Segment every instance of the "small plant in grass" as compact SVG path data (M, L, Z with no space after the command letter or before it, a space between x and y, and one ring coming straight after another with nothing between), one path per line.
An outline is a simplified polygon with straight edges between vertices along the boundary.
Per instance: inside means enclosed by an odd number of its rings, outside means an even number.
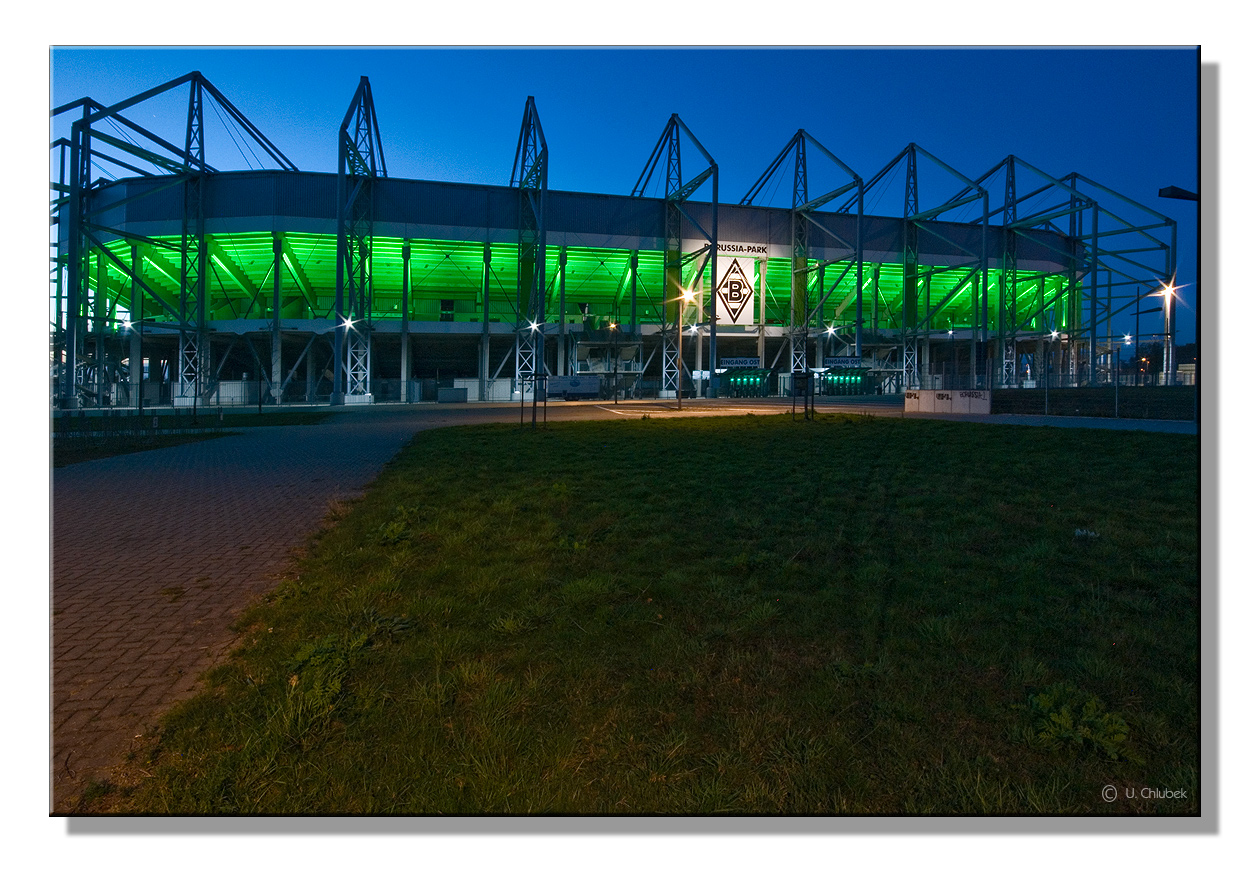
M776 603L772 601L761 601L748 607L737 622L737 627L741 629L746 630L764 625L778 615L778 609Z
M513 635L522 633L528 630L531 626L526 614L522 613L509 613L495 618L490 625L492 631L507 635Z
M1107 711L1102 700L1067 683L1057 683L1031 696L1023 707L1030 722L1025 734L1040 746L1055 751L1066 749L1100 751L1113 760L1124 758L1139 760L1128 744L1129 730L1122 714Z
M344 692L344 683L351 665L369 641L369 634L362 632L350 637L341 638L332 634L303 646L289 663L290 675L288 682L287 710L292 728L291 737L302 736L310 726L333 711Z
M117 788L113 783L107 780L93 779L88 785L83 794L80 802L85 806L99 800L116 792Z
M390 546L398 544L408 540L412 537L414 526L418 523L419 514L418 510L400 504L395 510L391 519L383 523L375 530L374 539L379 545Z

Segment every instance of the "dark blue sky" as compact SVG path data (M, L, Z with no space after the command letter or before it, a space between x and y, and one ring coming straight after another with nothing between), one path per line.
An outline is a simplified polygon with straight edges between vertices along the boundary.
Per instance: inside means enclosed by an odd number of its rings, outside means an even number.
M526 96L535 96L550 151L549 184L556 189L629 194L670 114L677 112L718 162L721 200L737 202L800 126L867 179L913 141L969 178L978 176L1012 153L1056 178L1076 171L1179 222L1178 283L1193 285L1197 272L1196 204L1159 199L1157 189L1169 185L1198 190L1198 53L1191 49L983 49L547 50L371 49L52 49L51 96L54 106L87 95L107 105L196 69L203 73L303 170L335 172L337 130L361 75L370 76L390 175L394 176L507 185ZM144 122L173 136L186 114L180 100L152 104ZM935 166L921 164L921 208L953 192L949 178ZM247 167L237 147L209 127L208 159L224 169ZM840 176L809 158L813 190L842 183ZM872 212L897 214L901 207L901 191L887 190ZM1193 340L1193 314L1182 307L1178 314L1178 341Z

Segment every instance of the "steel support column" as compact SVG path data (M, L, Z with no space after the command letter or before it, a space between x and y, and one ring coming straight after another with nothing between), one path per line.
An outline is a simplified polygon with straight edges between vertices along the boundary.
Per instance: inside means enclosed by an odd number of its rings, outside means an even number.
M697 271L694 283L700 282L704 271L710 266L713 291L707 314L709 325L709 363L714 369L716 361L716 311L715 276L718 240L719 169L715 161L677 114L673 113L632 191L631 196L642 196L659 165L664 164L664 287L661 304L663 309L660 335L661 347L661 391L680 390L680 357L681 301L686 291L682 274L682 263L695 252L683 257L682 244L683 218L689 218L691 223L708 242L707 255ZM711 224L710 234L685 213L682 205L709 177L712 181ZM682 181L681 136L682 130L707 164L707 168L690 181ZM715 381L711 381L709 396L716 396Z
M678 391L680 382L679 339L680 298L684 292L682 269L682 217L680 203L682 183L679 127L671 122L666 129L667 149L665 188L665 257L664 265L665 283L663 295L663 313L661 322L662 358L662 372L661 391Z
M411 402L410 382L411 378L410 364L411 360L409 329L409 322L411 279L411 244L409 239L404 238L401 252L402 260L401 316L400 329L400 402L405 403Z
M1000 375L1003 386L1015 386L1018 382L1018 368L1016 354L1016 337L1019 331L1017 298L1018 294L1017 277L1017 232L1014 226L1017 216L1015 160L1013 156L1007 158L1006 166L1003 217L1003 249L1000 267L1000 285L998 315L998 336L1000 343L1001 371Z
M142 290L136 277L141 274L142 260L137 245L131 245L131 273L129 307L131 320L129 342L129 366L130 406L138 408L142 408L141 393L143 386L142 334L143 306Z
M567 352L566 299L567 246L562 245L559 250L559 276L558 280L559 292L559 324L556 373L562 376L567 374Z
M1089 278L1089 321L1088 325L1089 369L1089 386L1097 386L1097 306L1098 292L1097 288L1099 257L1099 233L1098 220L1100 208L1096 204L1091 211L1091 240ZM1110 285L1107 293L1111 292Z
M387 175L383 150L369 80L363 75L339 131L338 166L338 234L336 264L335 330L333 404L371 402L372 258L374 211L374 180Z
M491 380L489 375L490 343L490 304L491 250L489 240L483 244L481 281L482 293L482 330L479 349L479 365L481 392L479 398L485 400L490 389Z
M207 334L206 287L207 260L204 233L202 192L204 168L203 111L203 87L198 77L190 81L190 91L186 131L184 171L187 175L183 186L184 198L181 247L182 258L179 315L180 322L178 376L175 395L184 400L191 399L194 406L204 398L207 388L205 375L211 372Z
M548 152L534 98L530 96L527 100L518 142L510 186L516 187L518 196L518 255L516 319L515 327L517 387L523 397L525 382L537 383L536 378L545 371L545 251L546 243L545 212L548 171Z
M79 357L81 308L87 295L90 247L83 231L86 220L87 200L86 193L91 187L91 128L88 120L90 107L83 105L83 119L73 122L71 137L71 170L69 200L70 219L69 238L69 256L67 266L67 293L65 337L61 387L61 401L64 408L78 407L77 373Z
M276 234L273 238L273 274L274 278L273 291L271 359L271 372L270 376L272 400L274 404L281 404L283 379L282 366L282 336L281 331L282 309L282 241Z
M907 152L903 234L903 297L900 315L900 323L903 340L903 384L905 389L916 389L921 387L917 356L918 283L918 229L914 218L918 211L918 179L915 148L910 146Z

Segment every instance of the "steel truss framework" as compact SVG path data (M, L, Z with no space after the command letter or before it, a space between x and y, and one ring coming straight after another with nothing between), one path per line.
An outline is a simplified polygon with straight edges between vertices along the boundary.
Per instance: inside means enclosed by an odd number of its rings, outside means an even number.
M334 380L331 404L366 402L370 400L373 293L372 280L372 256L374 213L374 181L388 175L369 80L363 75L339 130L337 199L338 226L334 348Z
M661 326L661 389L679 396L682 389L682 322L687 300L694 297L693 286L701 286L705 270L715 284L718 241L719 196L719 170L716 162L675 112L670 118L630 195L643 196L657 168L664 165L664 296ZM711 181L711 230L706 230L691 216L683 205L710 177ZM683 131L707 164L706 168L691 180L683 184L681 137ZM716 292L712 292L705 310L711 360L715 361L717 333ZM697 252L682 253L683 217L707 241L707 245ZM683 280L683 269L696 258L699 263L694 281L687 285ZM710 380L708 396L716 397L716 382Z
M1109 379L1111 356L1120 339L1111 333L1112 319L1158 293L1160 285L1169 284L1175 272L1176 226L1173 220L1075 172L1058 180L1012 154L978 178L975 185L986 190L993 184L1003 185L1003 205L982 216L984 226L997 219L1002 229L1002 249L998 260L997 363L996 386L1018 386L1023 376L1018 350L1023 340L1029 348L1027 356L1038 371L1052 370L1052 360L1034 359L1050 353L1048 342L1053 339L1060 352L1059 368L1068 383L1095 384ZM1017 251L1025 234L1040 227L1066 236L1064 247L1051 246L1056 259L1066 260L1066 268L1059 275L1064 285L1048 293L1044 286L1045 274L1023 277L1018 267ZM1020 192L1021 177L1032 178L1025 193Z
M205 297L209 255L204 228L202 189L204 176L217 171L205 158L204 111L206 95L220 116L283 171L297 169L249 120L199 72L193 72L108 107L85 98L51 110L52 116L80 110L82 115L72 123L70 141L52 143L70 165L70 182L53 183L51 211L59 235L53 260L56 308L52 352L61 369L57 397L62 407L76 407L84 398L97 404L103 401L103 377L110 367L103 337L117 327L117 303L107 292L109 270L119 272L129 283L126 329L132 333L130 375L134 381L144 322L142 314L146 301L154 301L166 320L178 326L175 403L197 404L213 387ZM106 182L93 178L92 168L112 165L143 177L166 176L170 183L152 188L147 195L173 187L182 193L181 237L175 242L122 233L105 225L105 214L128 204L127 200L96 203L93 196ZM183 145L178 146L125 116L123 112L184 86L189 90ZM166 259L172 253L178 255L176 299L171 300L154 290L142 264ZM84 324L94 320L94 359L83 363ZM106 241L118 235L130 249L128 257ZM97 270L93 297L90 264L94 254ZM87 372L93 374L94 390L85 383Z
M577 370L568 325L579 320L584 331L619 326L619 343L637 345L651 335L662 390L676 390L681 370L681 326L707 326L711 369L717 363L716 294L692 324L683 322L683 294L705 292L715 283L719 207L718 166L677 115L672 115L631 195L639 198L663 166L663 248L612 249L546 241L547 146L532 98L527 102L511 178L518 200L517 244L376 236L374 222L375 188L387 175L368 80L363 78L341 127L337 237L309 232L221 232L204 221L205 195L218 171L206 158L205 124L210 104L284 172L295 167L201 75L192 73L107 108L87 98L52 110L73 117L71 138L52 143L62 159L53 188L52 219L59 233L53 263L55 394L64 407L100 401L107 381L120 379L127 358L132 382L150 345L168 368L176 402L201 403L211 396L222 371L252 353L275 401L304 364L308 396L323 362L334 361L335 391L343 402L369 396L375 363L374 340L402 321L403 336L426 320L479 322L481 396L509 359L522 381L548 369L544 341L558 306L558 372ZM1111 319L1129 313L1172 277L1175 265L1175 222L1079 174L1053 177L1012 155L977 178L967 177L913 143L867 182L801 129L741 201L754 206L762 189L792 161L789 192L791 254L759 260L762 325L784 341L791 372L810 369L813 332L819 368L825 352L857 357L907 386L924 385L936 370L935 356L967 360L970 385L1015 385L1040 371L1063 371L1070 383L1101 381L1117 342ZM895 176L902 175L902 243L896 251L865 253L865 240L865 218L866 194L886 192ZM122 231L115 216L132 201L175 191L181 206L177 230L157 236ZM183 132L165 139L127 117L127 109L186 86ZM248 341L223 335L226 322L263 322L273 336L268 367ZM808 156L825 160L850 180L816 196L809 190ZM921 199L920 166L936 166L952 194L931 204ZM502 318L516 326L509 355L492 351L490 321ZM711 179L711 230L694 218L689 199ZM684 137L707 165L686 181L681 152ZM92 176L106 166L143 181L135 186ZM282 323L300 355L283 371ZM696 250L682 250L687 233L705 243ZM406 343L401 378L408 379ZM547 276L547 257L560 266Z
M527 100L516 152L510 186L518 189L517 285L515 364L517 387L523 394L527 383L534 384L537 376L547 374L545 346L546 325L546 239L545 220L548 168L548 151L533 95Z
M967 290L972 294L971 314L974 349L972 378L976 386L986 386L984 365L986 337L988 326L988 274L989 268L987 220L982 224L979 250L957 244L943 231L938 219L952 210L980 201L983 218L989 214L988 192L915 143L911 143L864 186L865 193L877 186L905 161L902 258L903 286L900 332L902 351L902 381L905 389L921 387L919 342L931 332L933 319L948 303ZM948 245L954 245L967 259L944 265L939 271L963 272L961 279L936 306L931 306L931 278L939 269L922 270L922 237L930 235ZM966 185L963 191L938 207L920 210L919 156L923 158ZM921 289L926 300L923 316L920 305Z
M791 203L790 318L788 329L791 373L809 371L808 348L812 328L824 329L824 307L853 266L856 271L855 283L854 356L859 357L862 351L863 303L863 204L864 184L861 177L804 130L800 129L743 198L740 204L749 205L792 155L794 168ZM807 149L809 145L851 178L850 182L814 197L809 197ZM849 193L853 194L847 204L854 203L856 216L854 240L845 239L822 222L817 210L842 198ZM812 263L809 259L809 240L813 231L823 235L837 246L851 251L851 256ZM847 263L832 285L826 290L827 268ZM836 312L839 316L847 303L843 302ZM823 342L818 345L818 351L823 349Z

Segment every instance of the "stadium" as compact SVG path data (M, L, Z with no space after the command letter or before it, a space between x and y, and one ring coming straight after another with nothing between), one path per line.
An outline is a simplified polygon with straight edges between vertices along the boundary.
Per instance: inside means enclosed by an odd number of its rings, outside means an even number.
M1014 156L968 176L913 142L873 175L861 175L804 130L797 131L746 192L721 191L717 163L676 113L670 116L629 194L548 190L548 148L534 97L524 105L509 186L391 178L368 79L362 77L340 127L338 173L301 172L211 81L195 71L109 107L85 97L51 111L72 121L72 135L51 142L51 399L60 408L520 400L537 395L570 398L791 395L800 383L819 393L899 394L913 388L1028 389L1045 374L1050 386L1106 384L1122 337L1111 325L1169 285L1177 263L1174 221L1075 172L1054 176ZM204 130L212 118L265 167L240 171L216 170ZM180 101L181 139L154 133L140 108L173 95ZM921 208L919 192L933 178L951 193L937 206ZM818 165L841 180L826 190L809 183ZM1175 366L1167 336L1163 383Z

